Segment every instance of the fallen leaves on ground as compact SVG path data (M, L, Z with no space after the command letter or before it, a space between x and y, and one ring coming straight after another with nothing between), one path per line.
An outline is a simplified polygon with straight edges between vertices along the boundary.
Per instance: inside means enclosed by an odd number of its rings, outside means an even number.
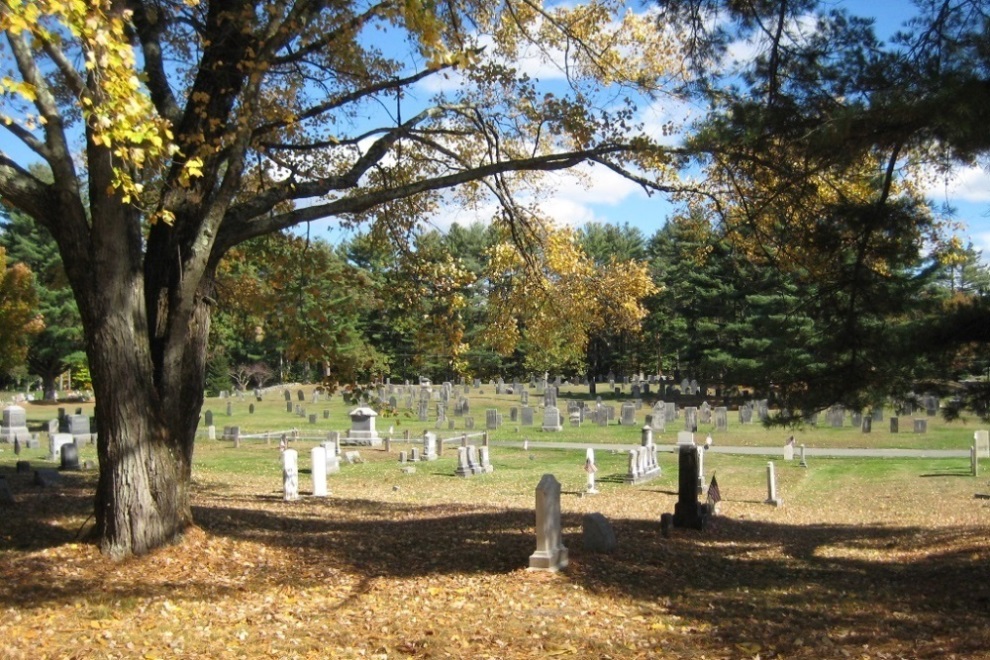
M767 507L738 492L721 503L722 514L705 533L675 529L669 539L660 536L659 514L673 510L674 495L645 486L616 487L596 497L564 496L563 522L571 563L562 573L526 571L535 544L532 496L466 503L414 479L403 482L403 498L357 486L337 485L332 497L285 503L265 480L203 485L195 496L196 527L177 546L115 564L104 560L93 546L75 537L89 514L92 475L82 475L55 494L21 487L0 535L0 658L510 658L990 658L990 546L990 512L984 501L947 496L921 482L915 491L903 486L891 506L871 507L872 487L846 488L818 506ZM589 554L581 548L581 514L602 511L614 524L620 547L611 555Z

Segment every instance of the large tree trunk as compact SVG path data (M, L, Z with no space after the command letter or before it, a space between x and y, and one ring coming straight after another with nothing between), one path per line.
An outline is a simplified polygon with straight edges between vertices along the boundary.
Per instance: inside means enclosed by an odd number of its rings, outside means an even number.
M113 558L144 553L174 541L192 522L188 491L195 426L202 400L184 401L162 394L157 387L144 310L143 292L137 287L128 287L130 291L118 296L113 310L88 332L88 351L95 392L100 476L96 499L96 532L103 552ZM196 337L190 339L193 351L198 343ZM168 408L163 404L167 399L172 405Z

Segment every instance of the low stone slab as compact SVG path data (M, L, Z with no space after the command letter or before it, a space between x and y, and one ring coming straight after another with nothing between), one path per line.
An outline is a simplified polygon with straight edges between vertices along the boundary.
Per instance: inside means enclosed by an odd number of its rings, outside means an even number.
M52 468L37 468L34 473L34 484L41 487L46 488L57 487L61 482L61 476L58 471Z
M592 553L611 553L617 548L617 540L612 526L604 515L598 512L583 515L582 524L582 540L584 551Z

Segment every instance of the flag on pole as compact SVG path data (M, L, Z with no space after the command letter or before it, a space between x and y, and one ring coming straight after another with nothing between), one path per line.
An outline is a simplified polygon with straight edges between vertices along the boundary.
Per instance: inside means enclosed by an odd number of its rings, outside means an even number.
M721 497L715 474L713 474L707 493L707 502L713 506L721 501Z

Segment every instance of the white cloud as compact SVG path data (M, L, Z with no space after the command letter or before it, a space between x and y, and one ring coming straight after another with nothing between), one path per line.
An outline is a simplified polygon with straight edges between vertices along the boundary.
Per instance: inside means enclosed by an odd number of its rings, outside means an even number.
M990 172L979 166L970 166L963 168L956 168L947 176L939 178L926 188L925 195L937 202L947 201L951 202L985 203L990 202Z

